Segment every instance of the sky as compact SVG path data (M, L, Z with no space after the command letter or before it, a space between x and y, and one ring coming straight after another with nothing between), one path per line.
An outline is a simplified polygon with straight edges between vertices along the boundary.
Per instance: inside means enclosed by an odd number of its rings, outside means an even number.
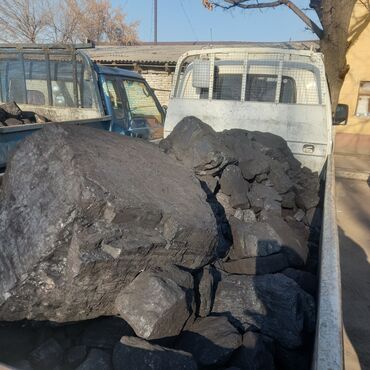
M248 11L237 9L226 11L218 8L211 12L202 7L201 0L158 0L158 41L278 41L301 40L311 40L316 38L312 32L306 29L304 24L291 10L284 6L273 9ZM120 7L127 15L128 22L139 21L139 36L142 41L153 41L153 0L112 0L114 5ZM296 0L295 4L301 8L308 8L309 0ZM313 11L308 11L309 16L316 18Z

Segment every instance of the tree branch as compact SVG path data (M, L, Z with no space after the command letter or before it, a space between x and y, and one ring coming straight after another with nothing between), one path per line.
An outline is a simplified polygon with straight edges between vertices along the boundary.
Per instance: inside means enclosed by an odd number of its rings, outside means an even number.
M288 0L285 5L289 7L309 28L317 35L319 39L322 39L323 35L323 30L310 18L300 9L292 2Z
M245 9L249 9L266 8L277 7L285 4L286 0L279 0L265 3L247 4L243 4L248 1L250 0L223 0L228 3L233 7L239 7Z
M299 8L290 0L280 0L265 2L259 2L251 4L244 4L251 0L224 0L224 2L230 4L228 7L222 6L221 4L212 1L213 5L221 7L228 9L234 7L238 7L244 9L251 9L272 8L284 5L293 11L320 39L323 37L323 30L310 18Z

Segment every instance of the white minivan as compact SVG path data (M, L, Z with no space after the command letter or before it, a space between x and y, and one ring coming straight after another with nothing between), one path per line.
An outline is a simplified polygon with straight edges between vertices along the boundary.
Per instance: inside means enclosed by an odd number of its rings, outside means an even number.
M165 125L165 136L169 134L177 123L184 117L192 115L211 125L217 131L234 128L273 133L284 138L295 156L302 164L315 171L321 171L332 148L332 114L329 91L326 78L322 54L310 51L269 48L228 48L226 49L210 49L191 51L181 56L177 64ZM340 111L345 114L346 107L340 106ZM346 123L345 115L340 119L340 123Z

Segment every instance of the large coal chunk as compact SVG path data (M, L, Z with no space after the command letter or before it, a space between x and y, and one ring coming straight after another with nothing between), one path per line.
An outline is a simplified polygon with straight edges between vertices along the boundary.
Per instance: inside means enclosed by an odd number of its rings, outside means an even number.
M29 357L32 366L38 369L43 370L47 370L61 365L63 357L63 349L58 342L54 338L50 338L34 350L31 353Z
M82 364L75 369L77 370L113 370L112 366L111 357L108 353L103 350L94 348L92 349L91 349L83 363L80 363Z
M219 279L219 275L216 269L212 266L206 266L198 273L196 277L197 283L197 313L200 317L204 317L208 316L211 310L214 298L215 288Z
M190 315L192 303L186 293L186 291L177 284L171 278L164 275L153 272L146 271L142 273L118 295L116 302L116 308L121 317L127 321L139 337L146 339L157 339L175 336L179 334Z
M250 204L247 195L249 188L249 183L245 181L242 175L239 167L235 165L228 165L224 170L220 181L221 191L225 194L230 196L229 200L229 204L233 209L237 208L246 209L250 207Z
M29 327L23 325L11 323L1 323L0 328L0 360L8 363L12 363L22 358L26 358L28 354L45 340L42 334L40 334L35 328Z
M277 253L262 257L258 257L244 258L236 260L232 260L225 262L221 263L224 270L229 273L236 274L257 275L268 274L278 272L288 267L289 265L288 261L285 255L281 253Z
M171 369L192 370L196 370L197 366L191 354L178 350L171 349L150 343L139 338L131 337L122 337L119 343L116 344L113 354L113 362L114 370L158 370Z
M289 191L293 188L293 184L294 185L292 181L286 173L280 169L279 170L274 168L273 170L272 168L269 174L269 178L272 182L273 183L276 190L281 194L283 194Z
M313 296L315 296L317 291L317 277L313 274L309 272L295 269L291 268L286 268L282 273L293 280L305 291Z
M213 315L226 315L232 323L245 332L251 328L257 328L262 333L275 339L284 346L288 348L296 348L302 344L304 331L313 330L315 319L315 306L313 298L305 292L292 280L281 274L269 274L257 276L231 275L224 277L218 285L212 311Z
M249 192L248 195L252 208L256 211L259 211L263 209L272 210L277 210L280 215L281 212L281 206L280 201L281 203L282 197L278 193L273 187L269 187L263 184L254 183Z
M291 226L280 217L278 217L275 213L267 212L260 217L260 220L266 222L280 236L280 240L282 252L286 255L290 266L297 267L303 266L306 263L308 255L308 247L303 235L301 233L297 233Z
M246 223L234 217L230 217L230 222L233 239L233 246L230 254L230 258L235 259L250 257L268 256L268 255L279 252L282 244L282 240L278 233L266 222L256 222Z
M263 156L260 156L260 157L242 161L239 163L243 176L246 180L252 180L258 175L260 175L268 173L270 169L270 163L268 159Z
M212 128L195 117L186 117L175 126L171 134L166 139L161 142L160 146L169 154L173 156L180 161L186 166L194 170L199 175L214 175L220 172L227 164L235 162L235 160L218 135Z
M116 317L105 317L90 321L91 322L82 333L80 341L81 344L87 347L99 348L105 350L112 350L115 344L119 341L122 336L130 336L134 335L134 331L125 321L120 318Z
M297 349L291 349L282 347L284 346L278 345L276 346L275 357L275 364L278 369L291 370L307 370L312 369L312 365L311 367L313 349L311 345L307 344Z
M242 370L275 370L274 361L274 349L273 340L266 336L250 331L244 333L242 345L234 354L229 364L234 366Z
M65 353L64 357L64 361L65 365L69 368L75 368L84 361L88 354L88 350L86 346L82 345L78 345L80 346L75 346L68 349Z
M4 179L0 205L0 319L11 321L24 319L49 320L61 322L74 321L115 314L114 301L120 290L131 282L139 272L154 266L161 266L171 262L190 268L199 268L212 260L218 237L216 220L198 180L191 171L175 161L151 143L99 130L68 125L49 125L22 142L10 161Z
M192 354L200 367L214 366L217 365L219 366L225 363L236 349L241 345L241 336L236 328L231 324L229 322L226 317L207 317L198 319L188 328L181 333L176 342L176 348Z
M233 129L229 130L226 130L218 134L222 139L223 145L231 152L233 157L240 163L247 162L252 160L256 161L256 163L264 161L266 157L261 151L256 148L255 143L251 139L248 131L240 129Z
M249 189L249 183L245 181L242 175L241 171L239 167L235 165L228 165L224 170L220 181L221 191L227 195L232 196L238 193L246 193Z
M318 193L314 191L307 190L298 193L296 199L297 206L307 211L315 207L319 204L320 199Z
M272 159L280 163L285 163L292 169L299 169L301 166L299 161L294 157L285 140L281 137L267 132L262 132L254 131L249 133L249 138L257 149Z

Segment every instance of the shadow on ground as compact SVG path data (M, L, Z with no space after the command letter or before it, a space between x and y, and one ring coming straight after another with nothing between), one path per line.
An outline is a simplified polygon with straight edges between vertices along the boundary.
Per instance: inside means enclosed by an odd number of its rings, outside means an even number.
M370 313L370 265L367 260L367 255L361 247L346 235L343 230L339 227L340 252L342 283L342 297L343 317L344 327L351 343L358 357L359 362L362 369L370 369L370 321L369 317ZM346 363L346 369L349 370L353 369L353 364Z

